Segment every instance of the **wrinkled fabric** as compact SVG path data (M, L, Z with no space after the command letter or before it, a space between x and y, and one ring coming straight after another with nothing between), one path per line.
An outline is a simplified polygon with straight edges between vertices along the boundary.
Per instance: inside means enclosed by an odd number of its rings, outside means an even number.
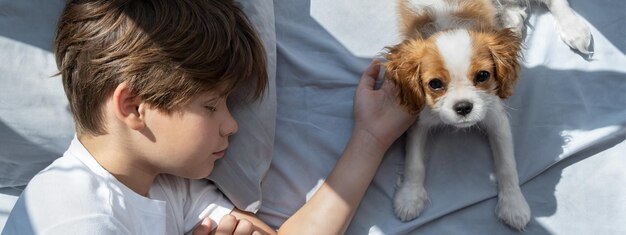
M600 3L581 0L570 0L571 6L586 20L592 31L595 54L590 61L572 51L560 40L552 15L541 6L533 6L527 25L521 77L512 97L505 101L511 122L519 177L523 192L532 210L532 218L525 231L530 234L622 234L626 232L625 174L624 170L626 104L625 7L624 1L607 1ZM278 108L275 143L272 164L263 182L263 202L259 217L277 227L301 206L330 172L346 144L352 129L352 99L360 75L367 65L383 48L400 42L394 1L307 1L276 0L274 4L277 41L277 98ZM488 139L480 129L460 130L445 128L431 132L427 149L430 158L425 185L430 199L423 212L417 219L405 223L398 220L393 213L392 202L398 176L403 171L405 138L401 138L389 149L346 234L516 234L495 216L496 186L492 179L493 165Z

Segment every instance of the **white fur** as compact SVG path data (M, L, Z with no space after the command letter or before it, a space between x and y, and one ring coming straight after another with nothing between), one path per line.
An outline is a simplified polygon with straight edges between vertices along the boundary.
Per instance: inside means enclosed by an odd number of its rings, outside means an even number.
M497 213L498 217L511 226L517 229L523 229L530 219L530 209L523 195L519 186L518 176L514 154L513 141L510 125L503 103L500 99L493 99L490 111L484 120L479 125L483 126L488 135L494 161L494 165L495 173L498 185L498 194Z
M589 56L593 54L590 48L592 37L588 26L581 17L577 15L569 5L568 0L533 0L533 1L545 4L555 19L557 23L561 38L569 47ZM524 23L527 17L527 8L529 4L529 0L491 0L498 8L501 27L506 28L511 28L520 35L522 34Z
M432 0L407 0L408 4L409 10L418 15L422 15L428 13L432 14L434 21L430 26L433 26L435 31L440 31L448 29L469 28L473 26L470 22L464 22L457 19L451 16L451 13L457 11L460 6L457 2L452 1Z
M434 14L435 24L437 30L441 30L450 26L454 24L454 20L449 13L453 11L457 8L457 4L449 4L452 2L447 2L440 0L409 0L410 4L409 3L410 10L418 14L423 14L425 10Z
M471 81L467 79L467 72L470 66L470 61L472 54L472 41L468 31L463 29L459 29L448 32L437 37L435 42L442 57L444 62L444 66L449 73L451 81L448 85L448 92L436 105L440 120L445 124L452 125L458 127L468 127L473 125L484 118L485 114L485 107L481 93L476 90ZM466 116L457 115L452 106L461 101L468 101L474 105L472 112Z
M516 229L523 229L530 219L530 209L519 187L511 129L502 100L494 94L476 88L466 76L471 62L472 48L471 38L465 28L470 26L457 23L449 14L460 6L456 2L435 0L407 0L409 9L416 14L421 14L427 11L435 15L435 30L454 28L458 29L437 35L436 42L437 48L444 61L444 66L450 75L450 80L446 93L435 103L434 107L427 107L422 110L417 121L407 132L406 160L403 174L394 198L394 212L403 221L411 220L420 215L428 199L424 185L427 157L424 153L428 133L431 128L440 125L450 125L461 128L477 125L486 130L492 151L498 190L498 199L496 214L507 224ZM591 38L588 27L583 21L569 6L566 0L533 0L545 4L555 17L561 33L561 37L566 44L584 54L592 54L589 49ZM528 0L491 0L501 27L511 28L521 35L527 13ZM457 114L452 107L460 101L466 101L473 104L472 112L464 116Z
M546 5L556 20L560 33L561 39L569 46L574 49L575 49L584 54L590 55L594 53L589 49L591 42L591 34L589 28L582 18L580 17L571 9L567 0L538 0Z
M472 53L472 41L467 30L457 29L443 34L436 38L435 43L437 46L440 54L443 58L446 69L450 72L453 79L457 80L459 79L467 81L465 72L467 71L470 65L470 60Z
M461 129L479 124L487 132L492 151L498 189L498 201L496 214L507 224L517 229L523 229L530 219L530 209L520 190L514 154L513 141L510 126L502 100L495 94L476 88L471 80L467 78L473 52L472 40L467 30L463 29L458 29L436 35L435 43L450 77L446 93L436 102L432 108L427 106L421 112L418 120L407 132L406 158L404 168L404 173L394 197L394 212L403 221L412 220L421 214L428 200L427 192L424 187L427 157L425 154L426 142L429 130L436 126L443 125L451 125ZM473 103L472 111L465 116L457 114L452 106L462 101ZM420 6L441 7L444 1L426 1Z
M487 131L492 151L498 190L498 199L496 215L506 223L516 229L523 229L530 219L530 209L520 189L513 149L513 141L508 119L501 99L494 95L485 93L480 95L490 107L487 111L484 118L476 123ZM441 112L430 108L425 108L421 113L417 123L412 126L407 133L407 141L406 152L406 159L403 177L394 197L394 210L397 216L403 221L411 220L420 215L428 199L424 186L427 157L424 153L429 130L437 126L446 124L441 118Z

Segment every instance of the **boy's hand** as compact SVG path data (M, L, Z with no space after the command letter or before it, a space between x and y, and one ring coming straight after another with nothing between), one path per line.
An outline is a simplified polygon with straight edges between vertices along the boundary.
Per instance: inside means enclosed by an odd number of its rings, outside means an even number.
M237 220L234 216L230 215L225 215L221 220L217 227L214 231L211 231L212 223L211 218L205 218L193 231L192 235L205 235L209 234L222 235L229 235L233 234L238 235L242 235L261 234L257 231L254 231L252 223L244 219Z
M390 80L383 81L382 87L377 90L373 90L380 70L380 62L375 59L370 64L362 76L356 91L354 99L354 106L353 110L355 118L355 125L354 129L355 133L360 132L370 135L378 142L380 147L386 150L398 137L407 130L409 126L415 122L416 116L409 114L404 108L399 105L397 98L397 86Z

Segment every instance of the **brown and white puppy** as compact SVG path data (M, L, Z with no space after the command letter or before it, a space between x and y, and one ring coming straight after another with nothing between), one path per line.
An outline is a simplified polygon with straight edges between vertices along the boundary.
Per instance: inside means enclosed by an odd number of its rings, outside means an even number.
M399 7L405 41L388 49L386 69L392 79L400 88L399 96L402 104L412 113L419 113L418 121L407 131L406 160L402 179L394 197L394 212L401 220L406 221L416 218L422 211L428 196L424 187L426 161L425 146L429 130L433 127L441 125L448 125L460 128L479 126L487 132L493 155L498 191L497 215L507 224L517 229L523 229L530 219L530 209L520 189L514 154L512 135L503 100L511 95L520 70L518 61L521 48L521 40L515 30L499 28L497 21L497 10L490 0L399 0Z

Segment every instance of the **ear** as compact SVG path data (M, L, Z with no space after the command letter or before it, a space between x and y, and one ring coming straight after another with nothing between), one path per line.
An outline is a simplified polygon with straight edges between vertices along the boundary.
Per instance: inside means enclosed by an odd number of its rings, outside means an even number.
M512 95L514 86L520 75L520 70L519 59L522 46L520 37L510 29L503 29L491 33L491 35L487 37L488 46L492 54L495 65L495 77L498 83L497 94L500 98L505 99Z
M142 101L139 97L132 94L126 82L123 82L118 85L114 91L113 98L113 107L115 115L117 119L126 124L130 128L134 130L141 130L145 125L144 121L146 104L142 102Z
M421 46L422 41L418 39L410 39L392 47L387 47L388 53L384 56L388 60L384 65L386 69L386 76L390 78L398 87L398 97L400 104L406 108L409 113L416 114L422 110L425 103L425 95L421 84L420 71L420 64L422 52Z

